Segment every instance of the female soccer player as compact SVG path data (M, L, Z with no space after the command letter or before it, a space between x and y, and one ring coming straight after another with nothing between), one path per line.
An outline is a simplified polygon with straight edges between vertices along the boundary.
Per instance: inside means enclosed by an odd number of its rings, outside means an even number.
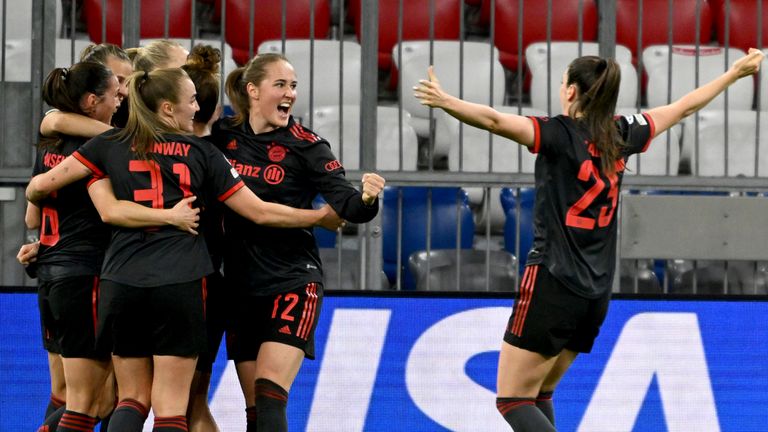
M499 359L497 386L497 408L516 432L538 432L555 431L551 397L556 386L579 352L589 353L607 312L616 260L616 221L614 216L627 156L646 150L651 139L703 107L738 79L756 73L763 58L761 51L753 49L720 77L668 105L650 109L646 113L614 118L621 72L614 60L588 56L574 60L563 75L560 96L563 114L552 118L502 114L487 106L470 103L445 94L430 66L427 80L421 80L413 90L422 104L442 109L461 121L516 141L538 155L535 170L536 186L534 244L527 258L526 268L504 338Z
M250 224L242 218L229 212L225 216L225 240L224 274L236 295L233 330L227 336L229 357L235 361L242 390L246 401L247 431L287 431L286 405L290 388L305 357L314 358L314 332L323 297L322 268L313 232L305 229L278 229ZM372 173L364 174L361 193L345 179L343 167L331 152L329 143L292 119L291 110L296 98L297 81L293 67L283 55L265 54L251 59L246 66L234 70L227 78L226 89L238 115L215 124L212 139L231 161L249 187L266 200L304 209L312 208L312 201L319 192L341 217L355 223L368 222L378 213L378 196L384 185L384 178Z
M105 180L83 180L60 190L42 203L41 208L29 203L25 219L29 228L40 228L40 247L37 253L35 266L39 282L39 301L46 348L50 351L54 345L63 358L63 372L66 389L67 411L55 416L47 416L45 424L52 430L58 425L60 431L70 430L74 424L89 424L97 416L104 417L113 409L115 394L108 352L95 350L95 322L93 298L111 229L103 223L88 194L88 183L94 191L109 186ZM83 62L70 67L53 69L44 83L42 95L45 102L63 112L77 114L107 125L120 102L117 78L109 69L99 63ZM64 135L57 139L42 139L33 174L39 174L50 170L84 143L85 139ZM169 216L171 211L150 210L142 207L133 209L120 206L116 211L121 222L131 226L141 226L131 222L130 218L148 214L148 223L165 223L157 218ZM197 218L191 209L180 207L175 209ZM112 204L96 198L102 206ZM58 380L52 372L52 383Z
M155 413L155 431L187 430L186 411L191 381L198 353L205 349L204 306L205 276L213 271L203 237L161 227L149 230L116 228L106 254L99 289L98 346L111 349L121 402L112 416L110 427L125 432L141 431L150 405ZM262 201L247 188L231 165L208 143L191 136L193 117L198 108L194 84L182 69L161 69L134 74L130 81L131 104L127 128L99 135L45 174L34 177L27 188L27 199L34 204L69 183L93 174L110 177L117 199L141 203L153 208L170 208L186 197L196 196L200 200L211 195L256 223L288 227L320 225L335 230L342 222L331 209L301 210Z

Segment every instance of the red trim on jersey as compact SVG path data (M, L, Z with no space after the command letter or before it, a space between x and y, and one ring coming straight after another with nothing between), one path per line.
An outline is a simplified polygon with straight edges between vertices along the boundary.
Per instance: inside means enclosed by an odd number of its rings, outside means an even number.
M306 141L315 142L319 140L318 136L309 132L303 128L300 124L294 122L294 125L289 128L290 131L293 136L299 139L306 140Z
M98 306L100 293L99 286L99 277L95 275L92 290L92 315L94 331L94 335L98 335Z
M306 287L306 292L308 297L303 308L302 317L297 332L297 336L306 340L308 337L316 316L316 308L318 296L317 295L317 283L309 283Z
M528 310L530 306L532 296L539 267L539 265L526 266L526 268L521 286L520 302L515 307L515 318L511 333L519 337L521 336Z
M650 129L650 136L646 143L643 147L641 151L641 152L645 152L648 148L649 147L652 140L655 135L655 130L656 128L651 116L646 113L642 113L643 116L647 121L649 125Z
M519 400L517 401L512 401L504 403L497 402L497 410L503 415L505 415L512 410L521 406L530 405L535 405L535 402L531 400Z
M203 315L204 320L206 318L206 314L207 294L207 278L203 276L201 286L202 297Z
M246 185L245 184L242 180L235 185L226 192L218 197L219 202L223 202L225 201L232 195Z
M76 150L72 155L72 156L89 169L98 177L103 177L107 175L98 168L90 161L83 156Z
M88 181L86 186L88 188L92 185L98 181L109 177L107 176L99 176L93 175Z
M536 117L531 116L527 118L529 118L532 120L534 128L534 145L528 147L528 151L534 154L538 154L540 150L541 136L540 130L540 126Z

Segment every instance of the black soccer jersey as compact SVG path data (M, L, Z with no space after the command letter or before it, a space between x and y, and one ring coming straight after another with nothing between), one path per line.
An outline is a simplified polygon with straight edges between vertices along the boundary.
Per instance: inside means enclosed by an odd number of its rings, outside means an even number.
M599 152L591 141L586 126L567 116L545 117L532 117L535 131L535 143L530 152L538 153L535 168L536 197L534 207L534 241L526 264L544 264L554 276L576 293L589 298L597 298L611 288L615 269L617 232L615 212L618 204L619 192L627 157L646 150L654 133L654 126L650 117L644 114L616 117L616 125L625 144L622 151L624 157L617 162L615 174L608 176L602 170Z
M127 141L118 141L112 132L108 132L91 140L73 155L97 174L110 177L117 199L133 201L146 206L159 209L172 207L185 197L193 195L198 197L194 204L203 205L205 197L214 196L223 201L245 185L221 153L209 143L192 136L167 134L161 142L154 143L147 159L141 159L131 150ZM133 286L155 286L189 282L210 274L213 270L204 239L169 226L147 229L116 228L107 251L101 278Z
M67 277L99 274L110 235L110 228L103 223L88 194L87 187L92 178L87 178L71 184L52 194L40 203L41 211L40 245L37 258L37 275L42 280L51 280ZM61 143L54 148L39 149L32 175L44 173L50 170L80 147L87 140L77 137L63 136Z
M330 206L344 219L357 223L367 222L376 216L379 201L370 206L363 205L360 192L346 179L343 167L332 153L328 142L296 122L291 118L287 126L270 132L255 135L248 123L236 126L227 118L214 125L212 140L227 157L246 183L261 199L301 209L311 209L313 200L319 192ZM225 215L226 247L224 258L224 270L227 278L248 292L261 295L287 291L314 282L322 281L321 264L312 228L275 228L256 225L228 210Z

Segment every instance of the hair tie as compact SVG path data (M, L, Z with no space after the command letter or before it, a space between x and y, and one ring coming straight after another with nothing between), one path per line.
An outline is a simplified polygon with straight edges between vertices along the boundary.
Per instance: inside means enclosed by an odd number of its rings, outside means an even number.
M61 74L62 80L66 80L68 76L69 70L69 69L65 67L61 69Z

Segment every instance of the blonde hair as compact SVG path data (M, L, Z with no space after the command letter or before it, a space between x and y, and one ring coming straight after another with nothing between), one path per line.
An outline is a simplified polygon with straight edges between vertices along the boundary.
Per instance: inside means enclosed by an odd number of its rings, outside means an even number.
M168 101L175 104L180 102L180 92L182 80L189 78L186 72L178 68L168 68L166 69L158 69L151 72L137 72L130 76L128 84L131 96L129 100L130 104L127 124L118 134L119 139L131 140L133 149L141 159L146 159L151 145L155 142L162 141L162 133L186 133L163 121L158 115L158 111L163 101Z
M165 68L171 60L170 51L174 48L186 49L180 43L165 39L159 39L151 42L144 47L130 48L125 50L132 61L135 70L149 72L159 68Z

